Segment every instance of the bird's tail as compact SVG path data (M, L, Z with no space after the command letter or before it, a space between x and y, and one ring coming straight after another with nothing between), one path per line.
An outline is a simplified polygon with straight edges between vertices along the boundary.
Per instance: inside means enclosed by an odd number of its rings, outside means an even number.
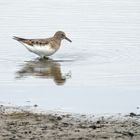
M13 35L13 39L17 40L18 41L25 41L26 39L14 36Z

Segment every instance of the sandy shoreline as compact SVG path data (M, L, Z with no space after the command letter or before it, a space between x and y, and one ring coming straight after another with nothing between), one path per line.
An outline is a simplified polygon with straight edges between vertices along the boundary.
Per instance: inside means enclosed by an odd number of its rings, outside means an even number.
M127 115L116 114L116 115L106 115L101 116L87 115L74 114L66 113L60 113L56 112L50 113L33 113L33 112L21 107L11 107L1 106L0 109L0 140L55 140L105 140L103 139L112 140L136 140L140 139L140 116L136 114L131 113Z

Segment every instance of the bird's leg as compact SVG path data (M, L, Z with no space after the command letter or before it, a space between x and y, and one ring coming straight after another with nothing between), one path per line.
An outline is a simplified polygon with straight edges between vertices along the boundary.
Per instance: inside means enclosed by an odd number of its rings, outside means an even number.
M42 61L45 60L43 61L48 60L49 60L49 57L45 56L43 56L39 57L39 60Z
M43 56L43 59L45 59L49 60L49 57L45 56Z

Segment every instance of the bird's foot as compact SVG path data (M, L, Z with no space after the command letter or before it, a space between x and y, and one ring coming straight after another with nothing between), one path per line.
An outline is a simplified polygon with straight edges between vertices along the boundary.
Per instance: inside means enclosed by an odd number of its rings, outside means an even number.
M46 56L42 56L44 57L41 57L41 59L45 59L48 60L50 58Z
M44 57L39 57L38 60L49 60L49 57L43 56Z

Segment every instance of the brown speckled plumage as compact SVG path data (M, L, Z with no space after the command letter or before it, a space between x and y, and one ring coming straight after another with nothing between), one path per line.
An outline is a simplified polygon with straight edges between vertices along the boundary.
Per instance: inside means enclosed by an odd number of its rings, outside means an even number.
M33 47L38 46L42 47L46 46L45 47L47 46L51 48L51 49L58 50L61 44L61 41L64 39L68 40L69 42L73 42L68 38L67 38L65 33L61 31L59 31L55 33L53 37L41 39L27 39L14 36L13 39L14 39L25 45L25 46L28 45ZM27 50L30 50L30 51L35 53L35 52L31 50L29 49Z

